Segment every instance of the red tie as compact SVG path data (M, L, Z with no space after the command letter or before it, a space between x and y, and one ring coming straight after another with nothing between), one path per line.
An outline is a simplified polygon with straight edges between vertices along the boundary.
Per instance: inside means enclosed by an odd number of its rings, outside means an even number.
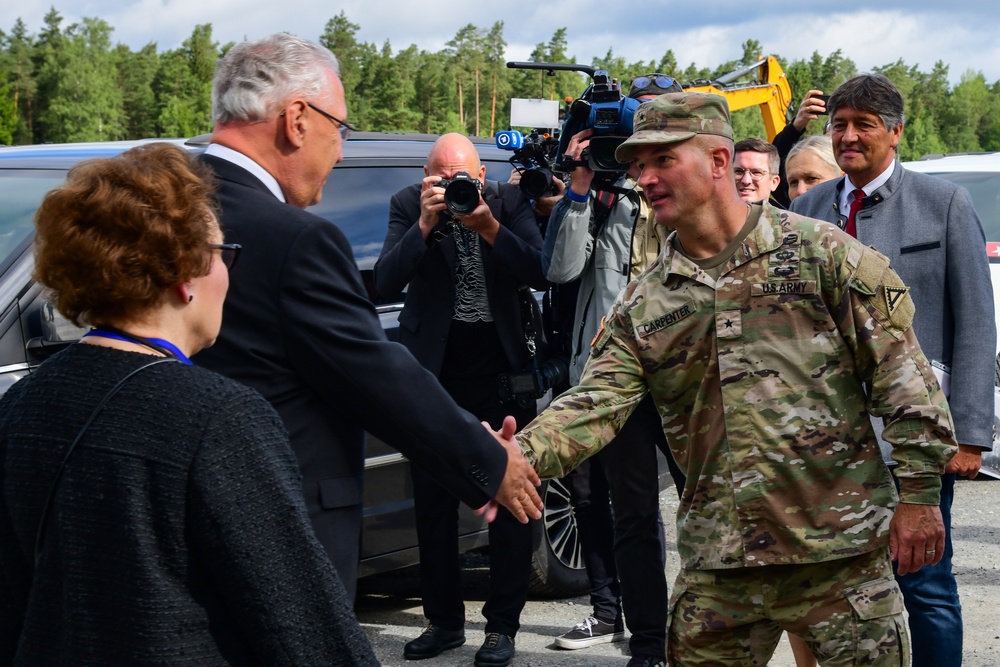
M857 238L856 223L855 221L857 212L862 208L862 201L865 196L865 192L861 189L856 189L851 192L853 198L850 204L848 218L845 230L852 237Z

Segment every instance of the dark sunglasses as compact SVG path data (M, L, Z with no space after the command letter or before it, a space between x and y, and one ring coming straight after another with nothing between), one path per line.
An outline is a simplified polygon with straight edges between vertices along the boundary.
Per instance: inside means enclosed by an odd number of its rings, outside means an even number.
M652 79L647 76L639 76L632 80L631 86L633 93L648 88L653 84L662 89L667 89L675 84L675 80L671 77L663 75L659 75Z
M241 248L241 244L210 244L209 248L220 250L221 260L228 270L231 270L236 263L240 254Z
M337 128L343 140L346 141L353 132L358 130L354 126L347 122L338 118L318 107L311 102L307 102L308 106L319 113L337 124Z

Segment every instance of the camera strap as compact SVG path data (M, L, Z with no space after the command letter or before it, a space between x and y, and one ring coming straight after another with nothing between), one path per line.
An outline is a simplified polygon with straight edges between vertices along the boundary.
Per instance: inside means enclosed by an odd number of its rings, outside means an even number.
M609 218L612 210L618 199L618 192L607 190L599 190L595 192L594 203L594 215L593 228L590 233L594 238L598 237Z
M529 286L521 285L518 289L518 294L521 306L521 315L523 332L526 346L533 366L537 368L538 362L539 332L536 326L538 309L533 292Z

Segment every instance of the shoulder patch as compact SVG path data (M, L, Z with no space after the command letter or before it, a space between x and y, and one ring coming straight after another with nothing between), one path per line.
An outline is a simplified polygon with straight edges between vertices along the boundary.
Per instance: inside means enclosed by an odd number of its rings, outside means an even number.
M591 343L591 355L595 356L601 352L607 345L611 337L611 331L605 326L606 320L606 316L602 316L599 328Z
M909 292L910 288L908 287L897 287L885 286L885 290L888 312L891 317L895 311L899 308L903 300L903 297Z

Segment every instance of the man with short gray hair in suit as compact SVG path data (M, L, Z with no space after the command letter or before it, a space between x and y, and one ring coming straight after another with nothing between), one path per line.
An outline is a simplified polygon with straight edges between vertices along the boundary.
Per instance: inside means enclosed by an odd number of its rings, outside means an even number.
M996 333L991 285L984 233L967 191L945 180L904 169L895 156L904 125L903 98L893 83L882 74L863 74L847 81L832 94L826 106L830 114L834 154L846 176L817 185L791 203L791 211L834 223L888 257L892 267L908 286L916 311L913 327L921 347L938 372L951 374L941 385L947 391L960 450L948 465L942 483L940 507L946 530L945 553L940 563L897 577L903 593L911 632L914 666L960 666L962 655L962 621L958 590L951 567L950 511L956 474L975 478L980 466L981 453L992 448L994 364Z

